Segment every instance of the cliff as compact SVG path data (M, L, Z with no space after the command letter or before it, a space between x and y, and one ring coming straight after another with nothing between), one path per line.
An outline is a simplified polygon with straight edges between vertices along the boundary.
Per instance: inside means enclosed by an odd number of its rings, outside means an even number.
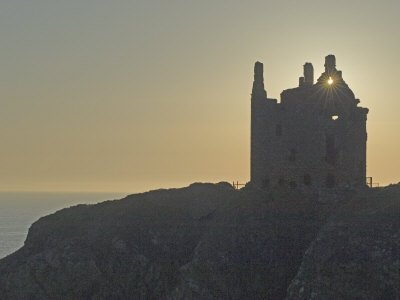
M400 211L400 186L331 195L304 195L295 191L276 190L271 192L248 188L236 191L227 183L214 184L193 184L187 188L153 191L95 205L81 205L65 209L42 218L32 225L24 246L16 252L0 261L0 283L1 299L285 299L398 299L400 294L399 282L400 256Z

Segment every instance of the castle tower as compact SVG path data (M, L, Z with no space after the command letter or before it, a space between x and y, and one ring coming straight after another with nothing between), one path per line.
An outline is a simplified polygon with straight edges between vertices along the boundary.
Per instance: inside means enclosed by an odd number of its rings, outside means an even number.
M251 181L254 182L261 186L265 186L269 185L269 178L265 178L264 174L266 168L269 168L269 161L265 156L269 148L268 141L266 140L265 129L268 125L270 113L274 111L274 108L277 104L277 100L273 99L267 98L267 93L264 86L263 64L259 62L256 62L254 68L254 79L251 100L251 173Z
M252 99L256 98L259 99L265 99L267 96L264 86L263 68L263 64L259 62L256 62L254 68L254 78L252 92Z
M299 188L308 190L365 187L366 169L366 143L367 139L366 124L368 109L357 106L359 101L343 79L341 71L336 70L336 59L334 55L328 55L325 59L325 70L314 85L314 70L311 63L305 63L304 68L304 76L299 78L299 87L285 90L281 94L281 102L268 98L264 87L263 66L261 62L256 63L254 69L254 78L251 102L251 183L261 188L270 188L274 186L286 186L294 189Z

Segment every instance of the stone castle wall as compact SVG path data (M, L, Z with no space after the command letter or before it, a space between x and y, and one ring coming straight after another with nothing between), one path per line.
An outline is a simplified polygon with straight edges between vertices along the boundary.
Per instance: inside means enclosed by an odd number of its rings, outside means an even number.
M313 78L312 67L308 62L305 66L305 79L300 79L300 87L282 92L280 104L277 100L267 98L264 88L261 63L255 63L255 82L253 89L251 104L251 182L260 187L266 188L277 185L287 186L306 189L314 188L359 187L365 185L366 171L366 115L369 110L357 106L358 101L341 76L341 72L332 67L322 74L317 83L310 82ZM334 77L332 86L327 83L326 78Z

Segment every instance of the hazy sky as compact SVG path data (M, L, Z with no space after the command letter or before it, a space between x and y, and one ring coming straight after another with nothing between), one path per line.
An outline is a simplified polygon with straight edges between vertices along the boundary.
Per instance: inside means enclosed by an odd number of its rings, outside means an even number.
M264 64L267 95L279 99L281 90L297 86L304 62L313 62L316 79L322 71L325 54L336 54L338 68L364 107L368 107L368 175L381 184L400 181L400 99L398 95L400 62L400 0L328 1L292 0L228 1L80 0L14 0L0 2L0 137L0 190L97 191L136 192L161 187L178 187L197 181L247 181L249 177L250 100L254 61L261 60Z

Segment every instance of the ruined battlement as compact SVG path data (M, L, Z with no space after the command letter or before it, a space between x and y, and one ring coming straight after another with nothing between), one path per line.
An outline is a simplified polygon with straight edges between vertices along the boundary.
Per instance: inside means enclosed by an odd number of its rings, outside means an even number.
M251 102L251 183L263 188L267 188L277 185L287 185L293 188L313 189L351 187L360 187L365 186L366 171L366 143L367 139L366 124L368 109L358 106L360 102L344 80L342 76L342 72L336 69L336 59L334 55L328 55L325 59L325 70L314 84L314 71L312 63L304 63L304 75L299 78L299 86L285 90L281 93L280 102L275 99L268 98L264 87L263 68L262 63L256 62L254 70L254 78Z

